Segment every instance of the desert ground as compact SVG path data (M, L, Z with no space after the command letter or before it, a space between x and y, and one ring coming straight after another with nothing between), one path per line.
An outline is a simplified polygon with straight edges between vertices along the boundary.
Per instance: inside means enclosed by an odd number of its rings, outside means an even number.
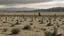
M64 36L64 12L0 12L0 36Z

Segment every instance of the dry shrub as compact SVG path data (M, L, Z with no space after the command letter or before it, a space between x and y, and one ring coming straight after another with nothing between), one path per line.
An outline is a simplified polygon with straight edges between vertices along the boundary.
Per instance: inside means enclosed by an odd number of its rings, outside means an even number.
M52 33L50 31L46 31L45 33L44 31L45 36L52 36Z
M14 27L16 25L13 24L9 27Z
M23 29L25 30L29 30L31 28L30 25L26 25L26 27L25 25Z
M6 32L7 30L7 28L5 28L4 27L3 32Z
M33 23L30 23L30 25L33 25Z
M16 28L15 28L11 30L12 34L18 34L20 31L20 29Z
M47 26L52 26L52 24L48 23Z
M45 28L41 28L41 30L46 31L46 29Z

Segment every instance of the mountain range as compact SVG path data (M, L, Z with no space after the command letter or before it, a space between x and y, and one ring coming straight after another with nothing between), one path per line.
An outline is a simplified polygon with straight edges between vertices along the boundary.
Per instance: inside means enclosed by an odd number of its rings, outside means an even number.
M34 10L35 12L39 11L40 12L64 12L64 7L54 7L52 8L46 9L42 9Z
M9 11L21 12L21 11L26 12L64 12L64 7L55 7L47 9L40 9L28 8L24 7L22 8L1 8L0 11L7 11L11 12Z

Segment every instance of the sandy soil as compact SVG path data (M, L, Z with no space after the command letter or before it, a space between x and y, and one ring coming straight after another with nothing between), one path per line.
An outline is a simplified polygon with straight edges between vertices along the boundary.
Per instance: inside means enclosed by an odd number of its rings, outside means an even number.
M58 31L57 34L62 34L62 36L64 36L64 31L63 33L64 29L64 12L40 12L41 16L38 15L38 12L30 12L32 13L28 12L8 12L10 13L6 12L0 12L0 36L45 36L44 32L47 31L53 32L54 31L54 27L55 27L59 28L56 30ZM14 28L16 28L20 29L20 30L19 34L12 35L8 35L11 34L11 30ZM27 25L29 25L31 28L28 30L24 30L23 28ZM5 32L3 32L4 27L5 28L8 30ZM51 24L49 27L48 24ZM12 28L11 25L14 25ZM17 22L17 26L16 24ZM55 16L55 14L56 14L56 15Z

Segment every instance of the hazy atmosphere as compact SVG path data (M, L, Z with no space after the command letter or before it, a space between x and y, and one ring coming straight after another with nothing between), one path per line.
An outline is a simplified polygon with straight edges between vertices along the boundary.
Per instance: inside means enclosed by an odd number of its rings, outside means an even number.
M29 9L27 10L31 9L29 10L40 9L46 9L54 7L63 7L64 5L64 0L0 0L0 10L11 10L12 7L14 10L19 10L19 8L25 10L26 10Z

